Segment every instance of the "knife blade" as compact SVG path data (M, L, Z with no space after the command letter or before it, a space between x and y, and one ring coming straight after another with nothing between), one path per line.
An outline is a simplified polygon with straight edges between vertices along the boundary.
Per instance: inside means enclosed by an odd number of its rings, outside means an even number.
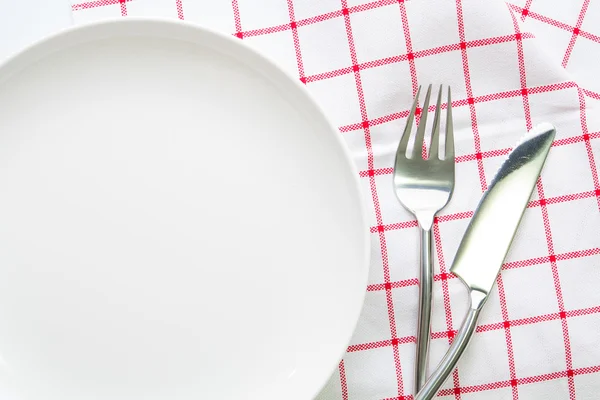
M459 330L446 354L436 369L416 396L414 400L430 400L444 383L454 368L467 346L475 330L479 314L488 297L500 271L544 164L555 136L555 129L552 125L545 123L534 127L528 134L511 152L499 170L481 199L461 241L450 271L460 278L469 290L470 307Z

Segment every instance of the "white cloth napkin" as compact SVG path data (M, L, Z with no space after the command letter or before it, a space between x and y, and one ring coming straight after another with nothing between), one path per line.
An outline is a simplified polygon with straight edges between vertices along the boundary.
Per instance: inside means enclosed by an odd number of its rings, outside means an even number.
M121 16L156 16L178 18L196 22L239 37L280 64L289 74L303 81L341 131L357 165L369 207L373 256L364 309L348 351L318 399L329 400L412 399L417 300L418 234L415 221L394 198L391 182L392 161L405 118L418 85L443 83L452 86L457 157L455 194L448 207L439 215L434 230L436 249L431 368L441 359L467 307L466 293L460 281L447 273L461 237L484 189L511 147L532 125L547 121L557 126L557 137L533 199L470 346L458 368L440 392L439 397L470 400L521 399L597 399L600 392L600 134L600 82L595 61L600 59L600 3L587 0L514 0L510 5L500 0L228 0L99 0L84 2L73 0L73 16L76 24Z

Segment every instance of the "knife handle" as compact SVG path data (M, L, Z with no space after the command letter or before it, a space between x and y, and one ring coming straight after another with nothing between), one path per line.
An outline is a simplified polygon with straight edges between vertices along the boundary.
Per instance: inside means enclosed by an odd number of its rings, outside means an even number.
M485 301L485 296L481 292L472 291L470 294L471 304L459 330L450 347L438 366L415 397L414 400L429 400L433 398L452 372L458 361L468 345L477 325L477 320L482 307Z

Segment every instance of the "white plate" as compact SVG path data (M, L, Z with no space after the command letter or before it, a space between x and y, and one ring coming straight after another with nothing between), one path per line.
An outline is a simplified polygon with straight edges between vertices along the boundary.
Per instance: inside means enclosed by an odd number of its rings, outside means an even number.
M302 86L236 39L182 23L152 20L123 20L73 29L35 45L0 67L0 398L15 400L94 399L126 400L309 399L316 395L337 364L351 335L361 309L368 267L368 234L357 176L341 139Z

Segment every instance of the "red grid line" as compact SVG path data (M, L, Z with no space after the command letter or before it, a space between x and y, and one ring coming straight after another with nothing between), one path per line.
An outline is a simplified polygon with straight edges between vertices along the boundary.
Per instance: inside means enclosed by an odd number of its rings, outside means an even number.
M510 328L510 321L502 277L500 274L497 281L498 291L502 317L504 321L503 326L507 351L507 355L511 382L515 381L517 377L516 374L515 359ZM517 54L519 69L521 91L526 127L528 131L532 128L532 122L527 88L527 84L523 46L522 40L516 41L517 47ZM516 17L509 11L513 21L513 26L516 36L521 37L521 32ZM519 400L519 393L517 385L511 385L513 400Z
M550 226L548 212L546 204L541 204L541 208L548 250L556 294L559 310L562 314L565 310L564 303L558 270L558 266L554 254L554 247L551 228ZM567 321L566 318L562 318L561 320L565 350L565 358L567 369L572 370L573 368L570 341ZM574 380L572 376L569 376L569 395L571 400L575 400L575 391ZM543 185L540 178L538 182L537 188L539 199L545 199Z
M368 3L354 6L334 11L299 20L296 21L296 26L298 27L310 25L343 16L345 13L352 14L358 13L390 5L397 4L399 0L379 0ZM281 24L272 26L245 31L240 30L236 31L245 37L258 36L285 31L294 28L289 24Z
M466 155L458 156L454 159L456 163L460 163L469 161L473 161L477 159L483 159L503 156L507 156L511 150L509 147L504 149L492 150L479 153L475 153Z
M448 287L448 283L446 277L448 276L445 265L443 265L443 260L439 259L440 270L443 274L442 287L448 335L448 341L450 345L455 334L453 328L450 303L450 297ZM467 99L473 97L466 44L460 48ZM473 136L475 151L481 154L480 140L474 103L468 101L471 120L471 127ZM456 5L457 25L460 43L466 43L466 38L464 28L464 21L462 4L462 0L457 0ZM482 159L476 159L482 190L485 190L486 184ZM436 250L442 250L441 239L439 236L439 225L436 223L434 227L434 231L436 243ZM455 368L452 374L453 384L455 388L460 387L459 368ZM456 400L461 400L460 391L453 391Z
M465 106L470 103L474 104L511 98L522 96L522 88L513 90L483 95L466 99L452 100L452 107L455 108ZM528 95L545 93L572 88L577 88L577 84L571 81L556 84L536 86L536 87L526 88ZM389 114L375 119L366 121L370 126L374 126L386 123L398 119L406 118L409 114L409 110L403 110L402 112ZM342 126L337 128L343 133L361 129L363 126L363 122L359 122ZM442 103L441 109L447 109L447 103ZM433 105L427 110L433 111L435 107Z
M546 256L544 257L538 257L525 260L508 262L503 265L503 270L521 268L529 266L538 265L544 263L549 263L551 260L551 256ZM579 251L575 251L561 254L554 255L557 261L561 261L584 257L600 254L600 248L594 248L596 249L591 249Z
M471 124L473 135L475 149L477 153L481 153L481 149L480 138L478 129L477 116L474 103L475 102L469 101L469 107L471 118ZM467 52L466 46L465 48L461 48L461 52L465 82L465 86L468 99L474 98L473 94L470 76ZM461 43L466 43L464 27L464 20L462 10L462 0L457 0L456 4L459 36ZM478 159L477 162L482 192L487 188L484 168L482 159Z
M379 348L402 345L401 344L413 343L417 342L415 336L408 336L400 338L368 343L349 346L347 352L353 352L364 351Z
M339 365L340 384L341 388L342 398L343 400L347 400L349 399L348 394L348 389L346 375L345 369L344 360L342 360Z
M579 33L579 37L580 36L594 42L600 43L600 36L595 35L590 33L586 31L580 31Z
M550 225L547 204L541 200L545 199L542 180L541 176L537 184L537 191L539 196L542 215L544 223L544 228L550 261L555 287L559 310L561 313L565 311L564 307L564 303L556 259L553 255L555 254L551 227ZM561 318L562 329L565 352L565 358L567 370L573 370L572 360L572 356L568 324L566 318ZM521 49L519 53L519 65L520 73L523 79L522 84L523 88L527 87L525 80L526 74L523 54ZM575 400L575 385L573 376L568 376L569 394L571 400ZM526 113L527 129L531 129L531 117L529 113L529 106L527 102ZM511 13L514 23L516 34L519 30L518 23L513 13ZM527 95L526 89L523 93L524 103ZM581 14L579 24L583 17Z
M438 394L439 397L492 390L507 387L513 387L564 378L571 378L574 376L600 372L600 365L575 369L569 368L563 371L522 378L512 378L508 380L488 383L480 385L467 386L441 390ZM556 313L534 317L520 319L508 322L510 327L533 324L560 319L572 318L600 313L600 306L574 310L561 313ZM367 351L373 349L387 347L399 344L415 343L416 339L414 336L408 336L392 341L390 340L356 345L348 347L348 352ZM477 327L476 332L479 333L502 329L506 326L505 322L483 325ZM446 338L456 332L436 332L432 334L432 338L437 339ZM394 399L402 398L404 399L413 398L413 396L402 396L393 398Z
M527 17L528 12L531 7L532 1L534 0L527 0L525 5L523 9L521 20L524 22L526 17Z
M589 315L600 314L600 306L572 310L561 313L560 312L525 318L482 325L477 326L476 333L484 333L504 329L507 323L512 327L531 325L568 318L575 318ZM416 342L416 336L406 336L393 340L389 340L352 345L348 347L347 352L351 353L393 346L399 344L407 344ZM432 339L444 339L457 332L441 331L432 333Z
M591 367L581 368L573 370L571 369L563 371L517 379L516 382L510 380L494 382L481 385L467 386L459 388L460 393L472 393L508 387L514 384L519 385L524 385L548 381L565 378L572 380L574 376L600 372L600 366L593 366ZM441 390L438 394L439 397L453 395L456 389L447 389Z
M182 0L176 0L176 4L178 19L183 20L185 19L184 16Z
M353 65L358 64L351 22L348 10L347 0L341 0L351 60ZM368 117L365 98L362 85L360 71L356 70L354 74L362 120L367 121ZM396 339L397 335L394 306L391 289L386 291L386 298L391 337ZM386 238L384 233L380 232L379 236L384 278L385 282L390 282L389 262L387 252ZM398 394L402 396L403 388L402 368L397 344L393 349L394 360L397 380ZM378 225L383 223L375 179L372 175L370 179L371 193ZM373 169L374 159L369 126L368 124L364 126L365 146L368 154L368 165L369 169Z
M512 327L530 325L543 322L554 321L563 318L560 312L533 317L524 318L515 320L483 325L477 327L476 332L485 332L503 329L507 323ZM564 313L564 318L576 317L600 313L600 306L599 306L569 311Z
M568 46L565 52L562 63L563 68L566 68L573 49L581 27L589 4L589 0L584 0L584 2L581 11L580 11L576 25L572 31L572 35Z
M516 5L507 3L510 8L515 11L522 14L522 16L524 12L526 16L538 21L551 25L562 30L572 32L576 27L570 25L565 23L543 15L531 11L525 8L520 7ZM580 29L578 32L578 35L587 39L595 42L600 43L600 36L595 35L591 33Z
M522 268L538 265L545 263L550 263L554 261L562 261L592 256L596 255L600 255L600 248L594 248L583 250L570 252L548 256L532 258L518 261L507 262L503 265L502 270ZM418 285L418 278L412 278L399 281L382 283L380 284L371 284L367 286L367 291L373 291L388 290L413 286ZM453 279L457 278L453 274L449 274L445 271L441 271L441 273L434 276L435 281Z
M532 124L529 101L527 87L527 80L526 76L524 54L522 41L518 40L517 42L517 55L519 68L521 89L521 94L523 101L524 113L526 124L526 128L528 131L532 128ZM508 13L511 15L513 22L513 26L515 31L515 35L519 37L521 36L520 28L517 20L513 13Z
M588 90L582 88L581 90L582 90L585 95L591 98L598 100L600 100L600 93L598 93Z
M600 210L600 181L595 159L593 151L590 140L591 140L593 135L588 133L587 120L586 105L584 93L582 90L579 90L580 114L581 122L581 126L583 134L582 136L585 144L593 180L594 190L597 196L597 201L599 212Z
M589 191L545 198L544 199L532 200L528 203L527 208L533 208L548 205L569 202L595 197L600 197L599 191L593 190L594 191ZM380 225L370 227L370 232L379 234L383 232L417 227L418 225L417 220L411 219L413 220L404 221L396 223ZM435 224L452 221L471 218L475 211L464 211L450 214L443 214L436 217L434 221Z
M457 51L461 49L461 43L446 45L419 51L412 52L407 48L407 53L366 62L355 65L361 70L407 61L413 64L415 59L441 54L453 51ZM505 43L519 40L513 35L506 35L464 42L462 45L467 48L472 48ZM306 77L306 82L313 82L337 77L354 72L354 67L351 66L317 74ZM530 33L524 33L520 39L531 39L535 36Z
M531 325L567 318L574 318L596 314L600 314L600 306L586 308L567 311L563 313L559 312L537 316L518 319L486 324L477 326L476 333L483 333L505 329L506 324L512 327ZM352 345L347 348L347 352L350 353L365 351L393 346L403 344L416 343L416 336L406 336L395 339L364 343ZM431 339L445 339L456 334L456 331L440 331L431 333Z
M474 211L464 211L466 212L461 212L453 214L449 214L437 216L434 220L436 224L440 222L445 222L459 219L470 218L474 215Z
M376 0L371 2L354 6L348 8L349 13L353 13L366 11L382 7L399 3L405 0Z
M595 132L591 133L585 133L581 135L558 139L554 141L553 146L559 146L571 144L600 138L600 132Z
M291 24L285 23L286 24L281 24L263 28L259 28L240 32L244 37L252 37L266 35L286 31L292 29L294 29ZM336 18L342 17L342 10L335 11L320 15L295 21L296 28L310 25Z
M510 327L510 319L508 314L508 310L502 277L501 273L497 280L497 287L499 295L499 299L501 310L501 314L504 321L502 325L505 334L509 371L511 380L517 380L516 372L514 351L512 341L512 337ZM519 400L519 395L517 385L512 386L512 394L514 400Z
M244 36L242 31L241 18L239 8L238 0L232 0L232 7L233 13L236 32L235 34L238 38L243 39Z
M477 154L473 153L459 156L456 157L456 163L461 163L475 160L476 158L480 157L484 159L496 157L505 156L509 154L512 148L504 148L495 150L487 151ZM600 139L600 132L592 133L558 139L553 142L552 147L558 147L583 142L588 142L594 139ZM359 171L359 177L376 176L388 175L393 173L393 168L389 167L381 168L370 170L365 170ZM592 175L596 177L598 174L593 165ZM582 192L585 193L590 193L594 196L594 192ZM595 183L598 178L594 178ZM593 159L593 153L592 155L592 161Z
M440 272L440 279L442 283L442 291L446 325L448 333L449 332L453 331L453 322L449 288L447 279L450 275L443 255L443 248L439 228L439 224L435 223L433 227L433 234ZM458 370L456 369L453 376L455 386L458 385ZM449 334L447 337L448 339L448 344L450 345L454 336Z
M417 76L416 71L416 66L414 58L414 51L412 46L412 42L406 9L404 2L400 0L399 6L403 29L407 54L412 84L413 97L416 95L418 88Z
M302 82L306 83L302 56L297 27L297 23L295 21L295 16L293 0L287 0L288 9L289 13L290 21L290 26L292 30L292 33L294 44L296 58L299 77Z
M561 261L591 256L600 254L600 247L591 249L576 251L550 256L538 257L517 261L507 262L502 266L502 270L515 269L538 265L545 263L550 263L554 258L557 261ZM419 281L415 278L392 282L385 284L369 284L366 291L377 291L382 290L387 287L392 288L402 288L417 285ZM445 274L441 273L434 276L434 280L438 281L446 279L455 279L456 277L452 274Z
M413 286L418 285L419 282L417 278L408 279L399 281L377 284L371 284L367 286L367 291L377 291L389 289L393 289Z
M122 15L126 17L126 10L125 3L133 1L134 0L94 0L96 1L91 1L75 4L72 5L72 11L76 11L101 7L112 5L121 4ZM125 13L123 13L123 9L125 9Z
M290 24L279 24L281 25L276 25L265 28L251 29L246 31L238 30L237 29L235 35L239 37L241 36L246 37L260 36L267 35L274 33L286 31L291 28ZM295 24L300 25L299 21Z

